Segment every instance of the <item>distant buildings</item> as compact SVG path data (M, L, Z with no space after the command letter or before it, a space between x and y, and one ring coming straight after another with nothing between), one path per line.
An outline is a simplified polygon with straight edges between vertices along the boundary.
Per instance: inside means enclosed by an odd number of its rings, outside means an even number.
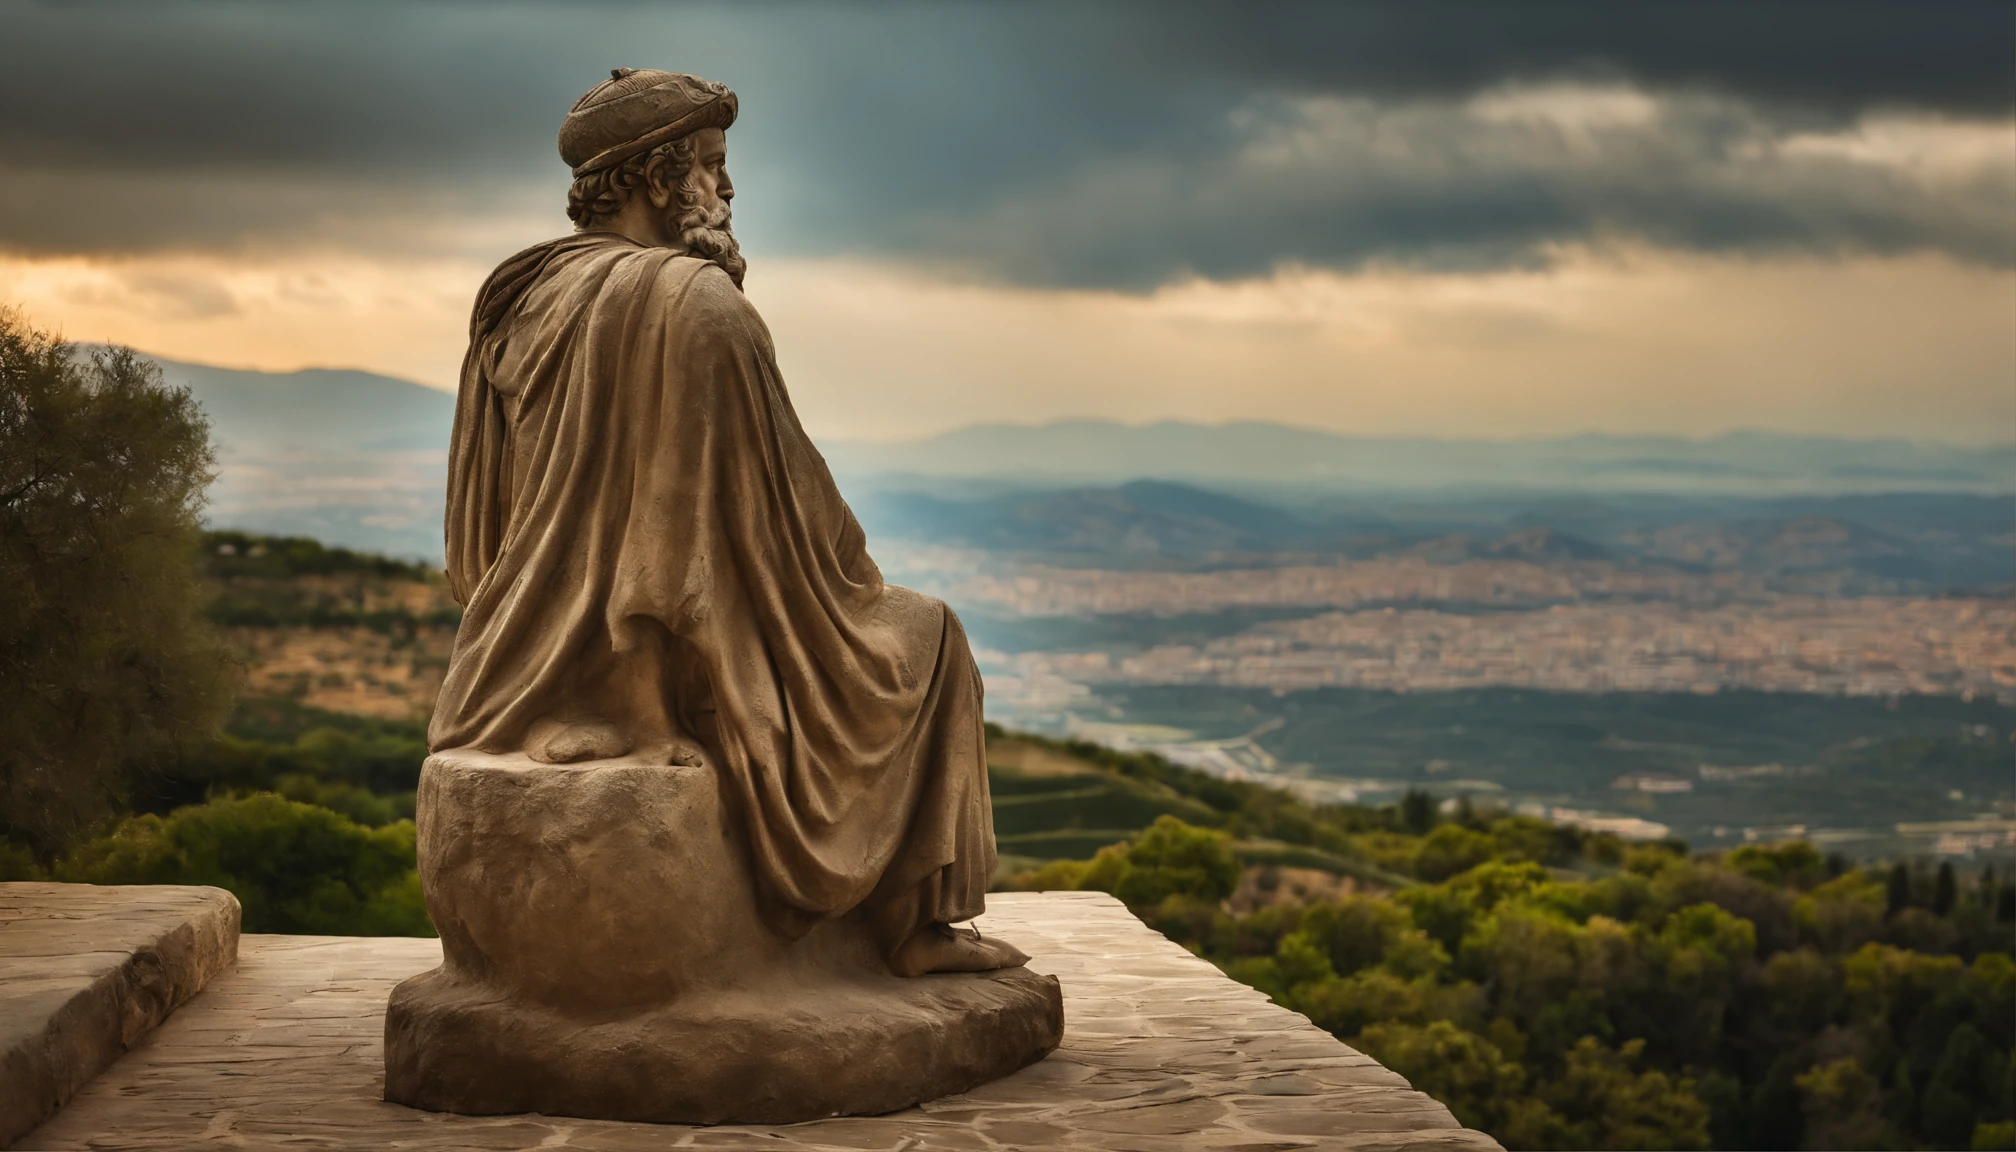
M1656 774L1631 774L1617 777L1612 786L1617 789L1655 794L1671 794L1693 792L1694 785L1692 781L1678 777Z
M1877 697L1919 694L1987 696L2016 704L2016 603L1982 598L1819 597L1772 595L1704 607L1676 602L1582 602L1523 611L1467 612L1395 607L1333 612L1264 623L1204 644L1165 644L1135 654L1030 652L996 659L993 671L1030 683L1204 684L1281 689L1352 687L1407 691L1507 686L1570 692L1714 692L1730 689ZM1140 579L1159 584L1169 574L1146 574ZM1191 610L1210 611L1218 602L1205 601Z
M1523 802L1514 809L1518 814L1530 816L1595 832L1611 834L1628 841L1656 841L1668 838L1672 831L1667 825L1634 817L1607 816L1570 808Z

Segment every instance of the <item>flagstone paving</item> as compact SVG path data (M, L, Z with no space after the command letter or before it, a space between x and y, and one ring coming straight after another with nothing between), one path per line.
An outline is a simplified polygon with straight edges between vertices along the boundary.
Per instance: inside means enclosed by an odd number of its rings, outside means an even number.
M995 894L981 926L1030 952L1032 968L1059 976L1066 999L1066 1035L1060 1050L1038 1064L975 1091L886 1116L841 1118L786 1126L664 1126L538 1116L468 1117L418 1111L382 1102L382 1017L387 994L399 980L439 963L439 945L433 940L245 935L237 964L79 1093L64 1110L16 1146L29 1149L314 1148L351 1149L596 1149L930 1150L1077 1149L1112 1152L1182 1149L1486 1150L1499 1147L1487 1135L1460 1127L1447 1110L1383 1067L1147 928L1114 899L1097 893Z

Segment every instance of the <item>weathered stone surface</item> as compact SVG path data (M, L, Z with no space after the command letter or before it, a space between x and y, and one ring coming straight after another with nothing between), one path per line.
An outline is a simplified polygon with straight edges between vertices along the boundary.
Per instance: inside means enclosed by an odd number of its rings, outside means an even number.
M859 913L821 924L792 940L763 920L741 828L721 802L719 775L708 766L606 762L587 768L467 752L432 755L422 771L418 862L430 914L442 935L443 965L397 986L385 1017L386 1099L416 1107L480 1115L529 1112L623 1120L792 1122L849 1113L886 1113L1004 1076L1045 1056L1062 1038L1063 1006L1056 979L1021 969L902 978L892 975Z
M432 718L418 804L420 881L445 951L441 969L398 986L385 1015L386 1099L461 1114L544 1111L591 1118L774 1122L890 1110L1004 1075L1043 1057L1062 1036L1062 1001L1053 979L1009 970L1027 959L1012 943L947 931L981 912L995 870L981 678L957 616L941 600L884 582L825 462L791 410L768 331L740 288L744 264L730 227L727 135L739 103L726 86L681 73L618 67L575 102L560 136L575 231L507 258L477 292L449 452L444 568L463 615Z
M1404 1080L1149 930L1108 897L1086 893L993 896L982 927L1027 944L1035 971L1061 976L1068 1015L1064 1042L1050 1057L1001 1080L894 1114L775 1126L684 1127L530 1116L471 1117L412 1110L381 1100L381 1013L391 985L438 962L438 944L425 940L247 936L239 965L86 1088L22 1147L119 1150L294 1145L343 1149L740 1149L800 1152L811 1149L1086 1149L1222 1149L1485 1150L1498 1147L1484 1134L1461 1128L1445 1108L1407 1086Z
M15 882L0 884L0 1146L6 1146L52 1115L84 1085L234 961L238 950L240 908L231 893L203 887L103 886Z

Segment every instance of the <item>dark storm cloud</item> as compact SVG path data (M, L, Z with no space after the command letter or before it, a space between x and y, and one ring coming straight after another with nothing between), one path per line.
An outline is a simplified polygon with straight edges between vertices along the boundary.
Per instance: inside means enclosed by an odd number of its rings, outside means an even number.
M739 226L758 253L894 255L1034 283L1147 285L1190 271L1233 276L1289 262L1347 265L1375 258L1485 264L1531 259L1538 245L1614 234L1700 248L1943 249L1973 260L2012 260L2007 190L1993 172L1932 187L1880 166L1781 147L1802 134L1840 132L1885 109L1964 117L2009 115L2014 14L2007 4L970 5L695 7L580 5L7 4L0 0L0 246L39 253L328 241L397 247L445 243L434 222L556 206L564 186L552 134L569 102L614 63L679 67L731 82L745 101L734 139ZM1574 133L1553 122L1480 120L1472 97L1508 85L1567 79L1634 86L1662 97L1655 118Z

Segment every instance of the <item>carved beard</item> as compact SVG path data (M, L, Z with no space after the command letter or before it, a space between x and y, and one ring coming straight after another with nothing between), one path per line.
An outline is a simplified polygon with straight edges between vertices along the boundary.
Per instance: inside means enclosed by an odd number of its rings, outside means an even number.
M739 242L732 232L730 207L725 201L711 209L701 204L680 211L675 220L675 229L681 242L690 253L716 264L729 274L738 289L742 286L747 264L739 251Z

